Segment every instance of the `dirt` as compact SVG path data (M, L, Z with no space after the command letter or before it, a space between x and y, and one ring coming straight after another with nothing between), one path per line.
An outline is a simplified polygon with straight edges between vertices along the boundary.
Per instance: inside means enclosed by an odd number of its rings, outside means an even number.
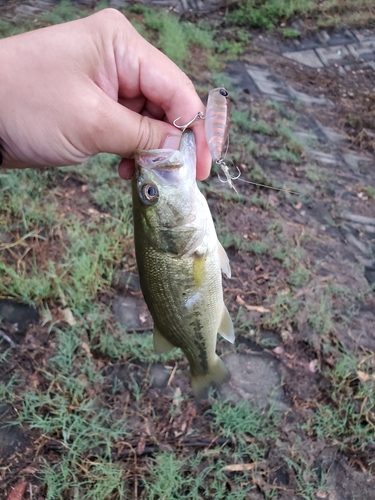
M365 164L354 170L342 162L338 166L320 165L329 180L312 187L300 166L264 158L259 160L265 172L275 185L287 179L311 188L305 200L237 182L236 186L242 201L225 199L222 187L213 176L209 189L204 187L220 235L236 235L240 238L227 246L232 268L232 280L224 279L225 300L233 317L241 310L242 315L236 326L238 351L228 352L227 345L220 341L218 351L232 368L233 379L222 391L234 401L246 398L263 408L275 401L283 415L283 446L271 441L264 465L256 475L247 478L258 486L248 499L264 499L276 484L279 499L324 498L331 500L373 500L375 480L372 476L374 445L363 449L340 448L333 439L321 440L304 432L300 427L314 411L316 401L330 401L331 384L324 371L332 368L344 350L349 350L360 358L375 350L375 298L368 285L374 283L374 233L370 228L345 222L340 218L343 211L375 218L375 199L360 195L368 184L374 186L374 163ZM159 451L175 451L182 455L218 445L237 446L229 439L219 441L209 426L209 401L198 404L190 397L173 405L180 410L175 416L170 412L177 394L190 394L187 361L179 361L177 372L175 363L145 365L129 358L119 362L98 357L94 348L92 353L107 382L107 391L99 395L102 403L118 409L119 416L127 412L132 430L132 442L119 444L112 451L114 457L128 473L129 489L134 492L134 498L142 493L136 479L147 469L147 460ZM323 146L341 156L346 150L365 155L374 154L374 135L375 72L361 68L341 78L336 68L319 70L305 69L275 54L251 46L242 60L266 65L280 78L298 90L314 96L324 96L335 104L331 107L296 108L292 102L285 102L285 109L294 112L307 130L313 119L344 134L348 141L342 146L325 141ZM44 459L57 464L64 451L61 442L18 425L0 434L1 470L0 497L4 498L21 477L35 485L34 498L43 499L45 493L36 474ZM0 380L6 380L15 373L30 387L47 388L47 382L41 374L44 365L56 354L54 340L33 309L22 324L22 335L18 331L7 301L0 303L2 330L21 346L14 348L8 362L1 367ZM114 315L128 323L131 312L132 330L141 331L150 327L150 319L141 298L134 273L134 263L130 258L120 271L106 301L113 305ZM70 177L61 181L59 205L64 213L72 214L78 219L92 216L98 209L85 191L79 178ZM328 478L326 490L303 497L297 494L298 474L284 464L292 448ZM289 248L303 249L303 258L294 265L304 264L311 272L310 281L292 292L289 269L271 252L280 242L280 238L290 241ZM334 294L330 297L334 327L319 331L311 326L311 312L320 301L320 292L328 283L343 287L345 293ZM292 317L282 316L275 325L269 316L278 294L291 294L293 301L300 300L300 306ZM47 261L61 249L60 236L47 234L47 243L35 243L34 254L39 261ZM266 96L249 94L237 87L239 103L266 114ZM8 422L16 416L17 406L0 404L0 422ZM142 390L142 402L134 400L128 380L136 380ZM262 254L249 250L255 242L264 242L266 247ZM115 378L121 382L122 391L112 392ZM140 405L148 410L148 419L140 416ZM272 139L260 135L257 141L271 144ZM269 228L271 222L280 224L280 233ZM262 205L255 204L251 197L255 194L263 201ZM244 178L251 179L251 170L242 169ZM86 390L95 394L96 388L88 385ZM207 75L203 74L201 83L206 85ZM228 475L228 492L233 487ZM25 305L13 305L27 312Z

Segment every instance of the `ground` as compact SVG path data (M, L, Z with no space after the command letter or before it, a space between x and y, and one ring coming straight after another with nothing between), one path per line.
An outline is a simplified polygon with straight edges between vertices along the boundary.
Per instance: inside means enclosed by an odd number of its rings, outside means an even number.
M153 355L151 334L152 322L140 293L132 239L130 187L116 176L117 158L104 154L79 168L0 173L0 316L1 320L0 411L0 497L6 499L218 499L285 499L370 500L374 499L375 357L375 176L374 172L375 34L371 27L372 12L353 23L347 1L336 11L347 24L327 31L321 18L307 17L274 19L275 28L267 31L241 26L232 21L233 7L186 2L162 2L156 10L119 1L110 4L124 10L136 27L187 71L204 100L212 86L224 85L229 89L233 106L227 164L238 166L242 176L235 182L238 195L219 179L215 166L210 178L199 185L209 204L220 239L231 260L232 278L223 280L225 301L235 323L236 341L234 347L219 339L218 352L232 373L231 381L204 401L194 401L189 384L188 364L180 350L163 357ZM72 6L69 2L13 2L0 2L2 34L67 20L105 6L91 1Z

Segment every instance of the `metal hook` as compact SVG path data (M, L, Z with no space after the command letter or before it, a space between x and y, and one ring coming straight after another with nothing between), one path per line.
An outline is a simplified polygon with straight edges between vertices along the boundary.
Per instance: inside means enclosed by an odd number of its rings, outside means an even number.
M215 162L221 167L221 168L225 175L226 179L227 180L222 180L219 174L217 174L220 181L223 182L227 182L231 188L233 188L236 193L238 194L238 193L232 181L237 179L241 176L241 172L237 166L236 167L238 172L238 176L231 176L229 172L229 168L223 159L220 159Z
M201 112L199 112L193 117L194 118L184 125L177 125L177 121L181 118L181 116L174 120L173 123L174 126L179 129L183 132L196 120L199 119L205 119L205 115Z

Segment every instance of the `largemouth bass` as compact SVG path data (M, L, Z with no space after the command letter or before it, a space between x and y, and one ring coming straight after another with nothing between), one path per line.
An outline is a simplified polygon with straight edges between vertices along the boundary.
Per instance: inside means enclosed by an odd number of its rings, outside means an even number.
M234 342L234 331L232 322L223 300L221 270L230 278L229 260L217 237L210 211L206 200L199 190L195 180L196 166L196 149L193 131L188 130L183 133L179 151L165 149L136 152L136 167L132 182L135 249L141 288L154 322L154 348L157 353L166 353L174 347L181 348L189 361L192 387L197 398L204 396L211 384L219 386L230 378L230 373L216 353L216 341L218 332L230 342Z

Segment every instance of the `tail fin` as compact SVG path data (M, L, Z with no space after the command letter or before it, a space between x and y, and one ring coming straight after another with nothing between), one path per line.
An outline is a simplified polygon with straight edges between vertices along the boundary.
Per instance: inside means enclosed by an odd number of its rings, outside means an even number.
M229 381L231 375L229 371L221 359L217 355L214 363L210 366L207 374L203 375L192 375L191 380L191 384L196 398L200 399L206 397L211 386L213 385L219 387L225 382Z

